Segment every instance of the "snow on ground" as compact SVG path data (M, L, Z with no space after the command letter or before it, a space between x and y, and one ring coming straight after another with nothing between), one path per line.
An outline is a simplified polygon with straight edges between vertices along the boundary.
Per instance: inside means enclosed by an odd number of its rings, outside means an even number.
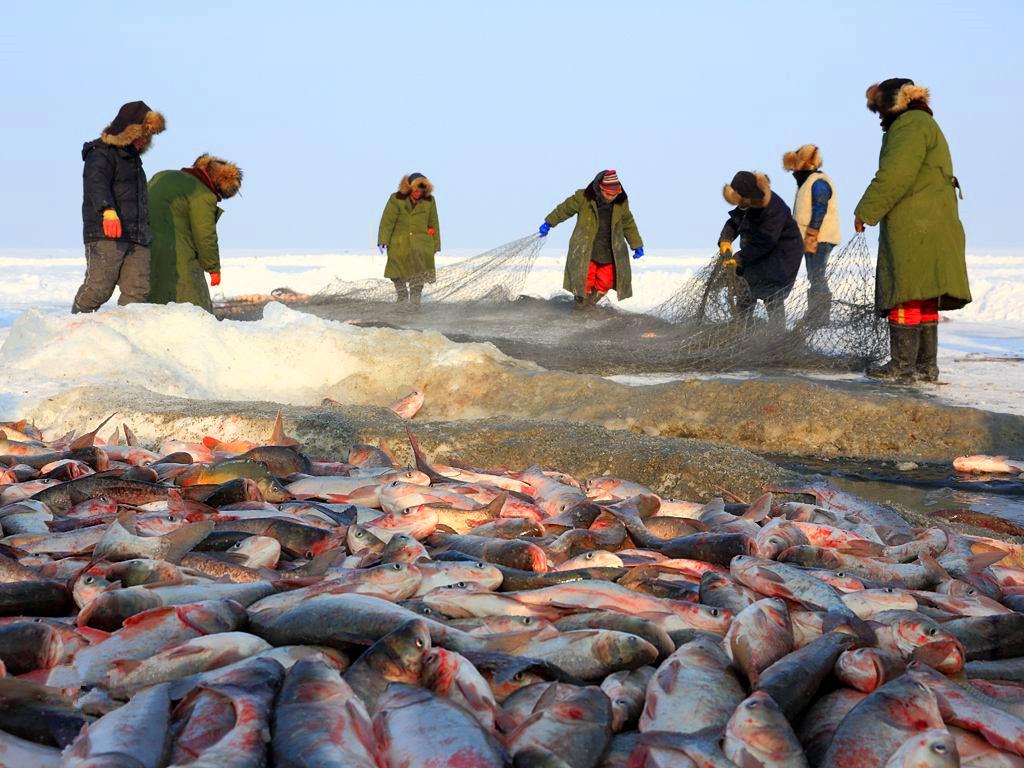
M289 403L318 403L324 390L370 365L432 364L501 354L484 344L463 350L440 339L426 357L393 359L401 336L387 341L392 360L382 363L375 329L356 329L271 306L262 323L220 323L196 309L138 307L70 318L67 313L84 271L82 249L0 249L0 342L0 416L15 418L22 407L39 398L83 383L135 383L161 393L190 397L274 400ZM967 257L974 302L940 326L940 366L947 386L920 388L923 394L950 403L1024 415L1024 280L1024 255L984 254ZM354 281L381 276L385 259L374 252L277 252L229 249L223 253L223 290L227 295L266 294L279 286L312 294L339 277ZM643 312L668 298L686 277L705 267L711 255L707 249L652 251L634 266L634 298L622 304L622 308ZM559 293L564 254L560 248L543 250L522 292L545 297ZM449 251L439 257L439 266L475 255L477 251ZM669 380L664 375L621 379L636 384Z

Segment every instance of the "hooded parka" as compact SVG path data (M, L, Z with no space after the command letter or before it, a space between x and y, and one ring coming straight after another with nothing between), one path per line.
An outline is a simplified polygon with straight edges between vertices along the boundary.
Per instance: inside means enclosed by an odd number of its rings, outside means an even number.
M585 297L586 291L587 275L600 223L598 208L599 185L603 172L598 173L593 182L586 187L577 191L552 210L544 219L547 224L553 227L576 215L577 221L570 239L563 279L563 288L577 297ZM634 250L642 247L643 243L633 216L629 209L628 196L624 190L612 200L610 236L612 256L615 269L615 292L620 301L632 296L630 259L627 245Z
M408 175L401 179L398 191L389 197L380 221L377 244L387 246L387 261L384 276L391 279L412 280L431 283L435 280L435 254L441 250L438 215L432 185L426 177L417 177L413 183L423 188L423 196L416 202L411 196L413 186Z
M857 205L855 213L866 225L881 224L876 275L876 311L883 316L899 305L909 301L938 298L939 310L959 309L971 301L965 256L965 234L958 214L957 183L947 141L928 108L929 90L908 82L900 88L887 114L877 173Z
M164 304L173 302L194 304L212 312L212 301L204 273L220 272L219 246L216 225L222 213L218 203L221 199L233 196L241 186L242 172L235 164L204 154L195 163L191 168L163 171L155 175L149 185L149 192L153 239L151 249L150 302Z

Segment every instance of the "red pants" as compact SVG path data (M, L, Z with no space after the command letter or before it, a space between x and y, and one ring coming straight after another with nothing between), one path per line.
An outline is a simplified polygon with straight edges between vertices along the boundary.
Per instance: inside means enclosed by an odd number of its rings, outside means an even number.
M586 292L589 293L594 289L601 293L606 293L615 287L615 268L613 263L605 264L601 264L591 261L589 265L586 283Z
M938 322L938 299L931 299L908 301L890 310L888 317L889 322L894 325L907 325L914 326L923 323L931 323Z

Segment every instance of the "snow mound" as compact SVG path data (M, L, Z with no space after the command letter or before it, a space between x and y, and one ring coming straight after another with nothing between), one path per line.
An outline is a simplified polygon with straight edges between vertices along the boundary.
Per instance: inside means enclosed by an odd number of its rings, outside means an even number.
M121 389L140 387L155 393L191 399L268 401L296 405L319 405L325 396L346 403L386 405L406 393L429 372L430 378L490 380L500 369L539 370L535 365L512 360L489 344L457 344L438 333L363 327L326 320L273 303L266 307L264 319L257 322L220 321L193 305L135 305L87 315L54 315L31 309L20 315L0 349L0 414L17 419L46 397L80 386L95 385Z

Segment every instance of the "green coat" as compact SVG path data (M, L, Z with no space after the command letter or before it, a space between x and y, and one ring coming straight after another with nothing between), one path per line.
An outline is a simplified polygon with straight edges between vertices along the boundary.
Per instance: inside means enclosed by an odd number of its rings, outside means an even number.
M152 231L149 302L163 304L173 302L194 304L212 312L212 301L204 273L221 271L216 224L222 212L218 205L218 196L199 179L183 171L171 170L157 173L149 183L150 220Z
M427 282L434 282L435 276L434 254L441 249L436 201L432 195L423 197L414 205L409 197L396 192L390 196L382 214L378 236L378 244L387 246L387 262L384 274L386 278L414 279L420 278Z
M881 316L905 301L939 298L939 308L945 310L961 308L971 301L965 258L965 235L959 216L951 155L945 138L933 117L923 110L910 110L899 116L884 135L877 173L856 208L855 214L868 225L881 224L876 279L876 310Z
M577 191L560 204L545 217L545 221L553 227L575 215L577 220L569 245L563 279L563 288L579 298L586 294L586 281L590 258L598 226L598 215L595 191L591 185ZM615 270L615 290L619 301L632 296L630 259L626 244L634 250L643 246L635 220L629 209L627 196L623 191L613 203L611 223L611 236Z

